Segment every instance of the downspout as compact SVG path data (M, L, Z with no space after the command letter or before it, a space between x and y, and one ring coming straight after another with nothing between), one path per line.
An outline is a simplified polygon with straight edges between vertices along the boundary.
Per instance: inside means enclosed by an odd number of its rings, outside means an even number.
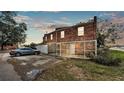
M57 55L57 30L56 32L56 57Z
M94 34L96 35L94 35L96 40L95 41L95 56L97 56L97 16L94 16L94 25L95 29L94 27L95 33Z

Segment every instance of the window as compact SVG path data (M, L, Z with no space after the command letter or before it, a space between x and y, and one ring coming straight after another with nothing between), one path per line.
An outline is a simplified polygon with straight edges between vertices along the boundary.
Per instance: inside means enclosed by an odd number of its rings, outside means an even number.
M32 50L32 48L21 48L21 50Z
M47 35L45 38L45 41L47 41Z
M51 33L51 41L53 39L53 35Z
M32 48L25 48L25 50L32 50Z
M78 27L78 36L83 36L84 34L84 27Z
M61 38L64 38L64 31L61 31Z

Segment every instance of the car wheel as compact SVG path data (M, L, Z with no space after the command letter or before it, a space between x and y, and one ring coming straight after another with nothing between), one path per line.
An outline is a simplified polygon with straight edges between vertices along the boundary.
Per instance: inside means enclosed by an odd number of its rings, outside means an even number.
M18 56L22 56L21 55L20 53L16 53L17 58Z

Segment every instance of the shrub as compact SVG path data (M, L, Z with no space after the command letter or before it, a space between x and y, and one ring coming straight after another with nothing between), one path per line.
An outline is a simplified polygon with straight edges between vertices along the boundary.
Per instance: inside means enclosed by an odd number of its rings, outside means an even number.
M98 48L97 52L97 56L96 57L94 52L89 52L86 56L88 57L93 61L97 63L109 66L119 66L122 61L120 58L112 57L108 48L109 47L106 47L102 48Z
M96 56L98 57L94 57L93 60L94 62L105 65L110 66L119 66L122 61L120 60L122 59L109 57L103 56Z
M97 55L106 56L109 54L109 50L106 46L105 48L98 48L97 53Z
M98 48L97 51L97 55L100 55L97 57L100 57L100 60L102 56L107 57L108 56L110 52L108 48L106 47L104 48ZM85 53L86 56L92 59L94 59L95 55L95 51L91 52L89 52Z
M112 58L110 61L109 65L111 66L111 65L115 66L119 66L122 61L120 58Z
M95 52L87 52L89 53L85 53L86 57L88 57L92 59L94 58L95 54Z

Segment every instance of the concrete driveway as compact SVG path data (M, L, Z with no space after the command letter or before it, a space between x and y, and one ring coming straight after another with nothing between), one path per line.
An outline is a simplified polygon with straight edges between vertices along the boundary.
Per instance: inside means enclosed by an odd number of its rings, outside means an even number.
M14 69L14 67L10 64L7 63L7 60L10 58L8 53L0 53L0 81L20 81L21 80L19 75L18 75Z
M43 69L47 66L51 64L60 62L61 60L56 58L56 57L51 56L42 54L40 55L29 55L17 57L12 57L8 54L10 53L0 53L0 80L7 80L5 81L12 80L12 81L19 80L26 80L25 77L26 77L26 73L27 73L35 69Z
M52 56L42 54L40 55L28 55L17 57L12 57L8 56L7 58L5 57L7 59L13 58L19 60L18 62L23 62L24 63L25 62L27 64L32 64L34 66L42 65L47 63L50 62L57 62L61 61ZM7 56L7 55L6 54L6 56Z

